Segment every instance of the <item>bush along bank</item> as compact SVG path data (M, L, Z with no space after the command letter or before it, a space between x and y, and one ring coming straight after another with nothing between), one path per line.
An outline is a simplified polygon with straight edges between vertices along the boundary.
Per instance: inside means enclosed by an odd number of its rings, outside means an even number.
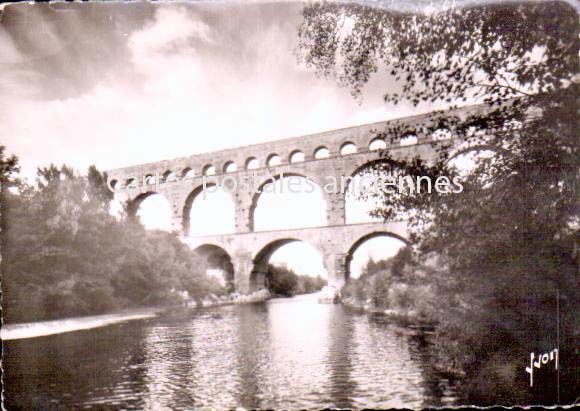
M410 248L403 248L394 257L379 261L369 260L358 278L349 279L340 294L340 302L349 308L374 315L380 315L393 325L404 327L408 334L423 336L427 338L427 344L434 358L438 359L435 366L437 371L448 376L458 378L462 377L466 374L460 365L443 347L453 345L445 335L439 335L440 318L443 310L440 305L445 303L437 293L437 266L440 262L435 258L422 263L418 262L414 259Z
M359 278L348 280L341 293L341 303L351 308L371 313L385 315L395 322L407 325L418 325L431 326L436 322L429 304L434 295L434 287L422 279L429 274L427 268L412 264L410 249L404 248L398 254L391 258L379 261L369 260Z

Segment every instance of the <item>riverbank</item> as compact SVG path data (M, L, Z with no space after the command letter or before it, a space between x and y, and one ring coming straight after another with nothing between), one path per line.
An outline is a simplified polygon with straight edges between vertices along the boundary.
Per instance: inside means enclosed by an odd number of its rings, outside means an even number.
M370 314L379 315L383 316L387 319L392 322L406 327L413 326L428 330L429 329L433 329L434 324L419 314L412 310L398 311L400 310L385 309L373 306L370 304L365 304L358 302L352 298L341 298L340 303L353 310Z
M202 308L215 307L236 304L241 304L262 302L272 298L272 294L267 290L263 289L249 294L234 293L221 296L211 295L199 301L191 300L185 302L184 306L188 308Z
M146 308L142 309L126 310L116 313L85 317L78 317L46 321L38 322L15 324L3 324L0 330L0 338L3 340L10 340L39 337L75 331L91 329L133 320L152 318L164 310L160 308Z
M435 346L442 343L438 339L436 328L437 324L424 318L413 311L401 311L377 308L369 304L365 304L357 303L353 298L344 298L339 302L344 306L351 310L358 312L380 317L391 326L395 327L397 334L403 334L425 338L431 358L437 358L432 365L433 369L440 377L448 379L452 381L457 380L461 380L465 378L465 371L455 365L454 361L450 361L446 358L441 358L441 352L435 349Z
M67 318L47 321L13 324L3 324L0 330L0 339L4 341L20 339L40 337L70 332L97 328L123 322L153 318L161 314L175 310L177 307L149 307L151 308L129 309L114 313L92 316ZM267 290L261 290L248 295L235 293L230 295L218 297L212 296L199 302L189 301L179 308L193 309L214 307L237 304L255 303L268 300L271 296Z

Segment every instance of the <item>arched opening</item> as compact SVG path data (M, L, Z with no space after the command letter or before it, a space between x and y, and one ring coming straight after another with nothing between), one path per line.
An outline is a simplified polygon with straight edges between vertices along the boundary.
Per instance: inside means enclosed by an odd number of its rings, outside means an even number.
M432 140L437 141L442 141L451 139L452 135L450 130L445 128L440 128L436 130L435 130L432 135Z
M267 165L270 167L281 165L282 161L281 157L277 154L272 154L268 157L267 161Z
M178 181L176 174L170 170L168 170L163 173L163 182L167 183L174 182Z
M357 152L357 148L355 144L351 142L346 142L341 146L340 150L340 154L343 155L353 154Z
M156 184L156 180L157 182L156 176L155 176L151 174L147 174L146 176L145 174L144 181L145 185L152 185Z
M374 151L386 149L387 145L385 140L381 138L376 138L372 140L369 145L369 150Z
M308 243L292 238L275 240L260 250L253 260L253 268L250 278L250 291L256 291L265 287L275 294L284 295L290 295L310 293L318 291L327 283L328 273L324 265L323 255L314 247Z
M225 173L232 173L237 171L237 166L233 161L229 161L224 164L223 171Z
M418 140L416 135L410 134L406 134L400 141L400 145L403 146L408 146L417 144Z
M137 182L136 178L132 178L134 177L127 179L125 184L127 188L136 188L137 186Z
M259 162L255 157L251 157L247 159L245 165L246 170L250 170L259 168Z
M202 173L202 175L205 176L212 176L216 174L216 170L214 166L212 165L207 165L203 168Z
M303 152L299 150L296 150L292 152L289 159L290 163L296 163L305 161L305 156Z
M327 147L321 146L322 147L318 147L314 152L314 158L317 159L324 159L329 157L330 153Z
M194 173L193 169L189 167L187 167L183 169L181 175L183 179L186 179L193 178L195 174Z
M148 192L140 195L129 204L128 211L130 216L138 219L145 228L149 230L155 230L172 231L172 210L171 205L167 199L163 195L153 192Z
M358 240L352 245L347 254L345 264L345 271L347 280L351 278L355 279L364 274L371 275L382 269L389 269L391 263L391 259L403 248L408 245L407 241L403 238L397 235L386 232L374 232L364 236Z
M235 285L234 268L231 257L223 248L212 244L205 244L193 249L197 254L205 260L206 264L206 275L211 278L215 279L228 293L235 292Z
M186 200L183 212L183 227L184 235L198 236L203 235L227 234L235 232L235 206L231 194L226 190L221 187L214 184L208 184L204 187L203 185L192 191Z
M346 224L352 224L378 222L384 220L380 217L371 214L383 205L381 199L384 194L382 190L383 180L384 179L393 177L380 167L387 163L381 160L377 160L365 164L357 169L353 174L346 182L347 184L345 192L345 220Z
M327 219L327 205L321 188L312 181L303 176L295 174L291 175L284 174L283 178L279 175L271 178L261 185L254 196L250 213L250 231L263 231L283 229L325 226Z
M471 147L454 154L451 157L447 162L450 167L454 167L461 177L465 178L475 170L477 166L482 164L482 162L490 162L490 164L497 158L498 150L496 147L486 146L479 146L477 147Z

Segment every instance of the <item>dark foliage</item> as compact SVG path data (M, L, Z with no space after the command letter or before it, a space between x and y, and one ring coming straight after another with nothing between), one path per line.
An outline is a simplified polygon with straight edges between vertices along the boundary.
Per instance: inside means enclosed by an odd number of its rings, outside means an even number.
M13 179L17 170L17 159L1 157L3 180L8 182L2 189L2 284L4 321L9 323L45 320L66 317L99 314L122 308L182 303L178 292L187 291L191 297L200 298L220 287L205 276L204 264L175 234L158 231L147 231L137 222L126 219L119 220L108 213L112 195L105 185L106 177L92 166L86 176L77 175L68 167L52 166L38 170L38 186L34 188L19 184L19 192L11 192L4 188L18 183Z
M269 264L266 279L266 284L269 291L274 295L290 297L296 295L313 293L320 290L326 285L326 281L319 276L315 277L304 275L299 275L286 266L277 266Z
M384 161L374 164L375 174L396 173L409 176L462 177L464 190L458 193L404 191L395 195L385 192L375 193L383 205L373 212L389 220L414 209L409 218L417 267L434 271L425 281L435 287L437 299L432 302L431 315L439 322L434 347L439 362L466 374L465 399L478 405L536 403L551 404L559 400L552 378L530 389L528 374L523 371L531 352L547 352L559 345L564 363L561 368L559 401L567 404L577 398L580 362L575 348L580 328L574 312L578 312L578 258L580 146L578 142L578 17L575 9L563 2L503 3L452 8L433 14L400 13L384 9L344 3L306 5L300 35L300 57L323 75L334 76L358 97L371 76L383 69L390 83L385 95L385 102L447 103L451 110L462 102L482 102L482 106L467 110L433 112L426 121L408 128L398 123L376 133L396 144L411 133L419 137L419 144L432 144L438 151L437 158L400 158L384 152ZM495 155L477 160L474 168L467 172L458 169L449 161L458 151L491 149ZM432 139L434 131L448 129L452 138L441 142ZM560 323L555 312L560 307Z

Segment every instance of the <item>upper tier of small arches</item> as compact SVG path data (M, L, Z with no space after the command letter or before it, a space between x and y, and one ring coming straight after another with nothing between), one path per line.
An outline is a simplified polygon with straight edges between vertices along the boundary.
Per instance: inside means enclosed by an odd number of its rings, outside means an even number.
M249 156L239 166L234 160L230 159L213 163L209 162L202 164L198 170L194 170L193 166L183 166L179 169L169 169L158 175L150 173L141 176L142 185L153 185L173 182L203 176L212 176L218 174L226 174L266 167L272 167L309 161L321 160L330 158L378 151L399 146L409 146L418 144L419 140L416 135L408 134L402 137L397 144L392 144L382 137L373 137L365 144L358 144L352 139L346 139L339 143L332 146L326 143L318 146L311 151L300 149L290 149L288 156L274 151L260 158ZM113 178L110 182L112 188L138 188L138 178L133 176L121 181ZM452 138L451 132L446 129L439 129L434 132L429 140L439 141Z

